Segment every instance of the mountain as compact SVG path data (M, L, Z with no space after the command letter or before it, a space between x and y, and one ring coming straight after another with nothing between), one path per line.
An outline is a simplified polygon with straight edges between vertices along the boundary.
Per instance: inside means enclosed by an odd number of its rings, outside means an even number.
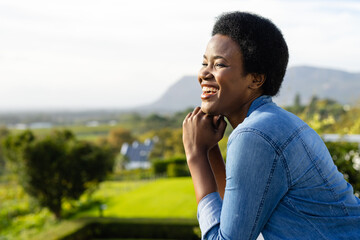
M135 109L135 111L150 112L172 112L181 111L187 108L196 106L200 106L201 102L200 96L202 91L196 76L184 76L174 84L168 88L168 90L155 102L148 105L141 106Z
M360 73L351 73L339 70L322 68L318 68L306 66L300 66L296 67L292 67L288 69L278 96L273 100L280 105L284 106L293 104L294 96L298 93L300 94L303 104L307 104L314 94L320 98L328 98L333 99L343 104L352 104L359 100L360 100L360 96L359 92L360 88Z
M340 70L303 66L288 68L279 94L273 99L277 104L284 106L293 104L294 98L297 93L300 94L303 104L307 104L313 95L323 98L328 98L333 99L343 104L351 104L360 99L359 91L360 89L360 73L351 73ZM196 76L184 76L168 89L158 100L151 104L139 107L134 109L149 112L172 112L184 110L185 108L199 106L201 102L200 96L201 94L201 89Z

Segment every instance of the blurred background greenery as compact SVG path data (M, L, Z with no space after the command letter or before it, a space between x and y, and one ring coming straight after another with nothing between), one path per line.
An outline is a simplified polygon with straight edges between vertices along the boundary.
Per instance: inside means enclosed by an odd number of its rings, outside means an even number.
M148 223L154 222L153 218L168 223L170 219L178 219L180 225L188 220L194 234L199 231L196 227L196 204L191 180L186 164L181 134L181 122L190 109L172 114L157 114L141 115L134 113L119 114L115 124L101 124L90 127L74 123L63 126L22 130L1 127L0 136L2 144L0 150L0 239L40 239L50 235L60 239L65 236L73 234L91 223L111 219L113 223L123 219L134 221L138 219L151 219ZM337 133L339 138L338 142L326 142L335 163L344 175L345 179L353 185L356 195L360 194L360 172L359 143L340 141L343 134L360 134L360 108L356 105L351 107L342 105L333 100L313 97L309 104L303 106L297 95L293 105L286 108L304 120L320 134ZM127 159L119 152L123 143L143 142L147 139L157 137L157 139L148 157L151 168L125 169ZM224 138L219 144L223 154L226 159L226 142L231 130L229 124ZM143 222L139 221L136 226L148 226ZM104 224L91 229L105 229Z

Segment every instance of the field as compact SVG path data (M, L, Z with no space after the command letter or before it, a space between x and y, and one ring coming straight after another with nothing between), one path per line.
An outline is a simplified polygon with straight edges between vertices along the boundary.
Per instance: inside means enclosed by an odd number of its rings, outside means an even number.
M99 188L93 194L90 200L85 195L77 202L71 204L79 207L77 208L71 207L70 203L64 203L65 213L67 220L62 222L70 227L76 226L76 220L80 218L91 217L98 217L101 215L105 217L136 218L175 218L196 219L196 203L191 179L187 177L185 178L174 178L140 181L107 181L102 183ZM29 198L25 196L22 190L14 184L9 190L8 185L0 185L1 219L3 229L0 229L0 239L36 239L36 235L62 224L57 222L47 210L34 209ZM10 214L12 221L5 223ZM100 206L105 208L101 213Z
M33 131L35 135L40 136L48 135L51 131L56 130L60 130L67 129L71 131L75 134L78 139L87 140L96 140L100 137L106 137L111 129L120 128L118 127L124 128L125 126L124 124L120 125L112 125L102 124L104 125L93 126L93 127L81 125L70 125L65 127L63 126L59 126L51 128L33 129L31 130ZM24 130L20 129L13 129L10 131L14 134L17 134L22 132Z
M100 189L95 192L93 198L95 200L102 201L106 206L103 212L103 216L108 217L117 217L156 218L196 218L196 204L193 187L191 179L187 178L176 178L160 179L152 181L140 182L105 182L101 184ZM99 216L100 212L98 206L91 209L75 214L76 218L80 217Z

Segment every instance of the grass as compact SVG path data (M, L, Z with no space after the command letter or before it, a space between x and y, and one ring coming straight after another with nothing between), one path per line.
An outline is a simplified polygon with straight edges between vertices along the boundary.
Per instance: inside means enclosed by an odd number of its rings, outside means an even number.
M157 219L166 218L196 219L196 202L191 178L187 177L185 178L171 178L141 181L107 181L100 184L99 188L92 195L90 202L105 204L107 208L103 210L103 217L128 218L146 218ZM50 231L50 236L55 232L71 231L77 229L83 225L81 218L96 217L100 216L99 204L90 204L85 195L77 202L78 208L71 208L70 204L64 203L64 214L70 217L58 223L48 210L34 207L29 198L15 182L12 181L6 185L4 181L0 185L0 240L23 239L40 239L37 236Z
M105 182L100 185L100 189L94 193L93 199L101 202L107 206L103 211L103 216L110 217L163 218L196 218L196 202L191 178L172 178L170 179L159 179L154 181L130 182ZM96 216L100 215L99 207L94 207L91 209L75 214L74 218Z
M9 180L1 179L0 184L0 240L21 239L34 239L30 236L37 234L43 230L53 226L55 219L47 209L40 209L35 203L24 191L14 179L10 178Z

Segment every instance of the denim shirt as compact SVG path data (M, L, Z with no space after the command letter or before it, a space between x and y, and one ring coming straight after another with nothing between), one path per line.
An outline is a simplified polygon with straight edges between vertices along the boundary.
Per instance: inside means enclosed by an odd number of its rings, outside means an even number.
M328 239L360 239L360 199L354 196L352 186L344 180L343 176L337 169L324 143L317 133L296 116L284 110L273 103L271 96L261 96L252 103L244 121L236 127L229 137L227 149L226 174L226 187L223 201L216 191L207 195L198 203L198 218L202 234L202 239L256 239L261 232L265 239L307 239L311 240Z

